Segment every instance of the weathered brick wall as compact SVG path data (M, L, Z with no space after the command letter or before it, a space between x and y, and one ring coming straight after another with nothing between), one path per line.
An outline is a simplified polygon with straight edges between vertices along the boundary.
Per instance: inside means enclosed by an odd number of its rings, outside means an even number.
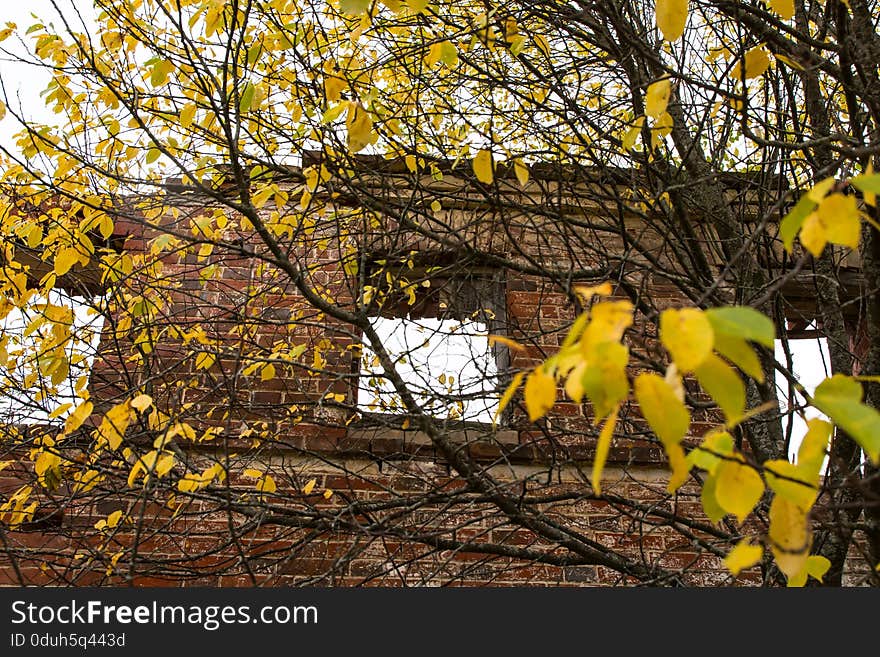
M360 335L312 306L278 264L267 264L265 251L251 231L227 230L229 243L247 244L253 255L218 249L206 260L185 253L161 253L162 281L131 279L110 307L130 308L134 299L163 300L158 324L199 328L203 340L165 331L144 336L137 325L119 340L105 339L91 382L97 422L102 412L134 391L148 391L164 413L181 413L199 435L209 427L223 428L214 438L180 445L189 472L222 462L229 472L225 481L179 505L144 492L110 489L82 497L42 490L37 520L15 531L4 531L0 583L72 583L77 585L610 585L634 582L603 565L566 565L566 552L512 522L480 495L454 497L449 493L465 485L424 431L358 416L355 405ZM698 487L689 483L672 498L665 492L667 472L658 442L650 435L633 401L623 407L600 499L588 484L597 431L589 404L575 404L560 396L547 420L530 423L518 407L501 427L469 425L446 432L502 487L528 498L549 517L591 544L622 552L643 566L678 571L681 583L707 585L733 581L719 557L730 547L702 515ZM500 214L468 202L454 182L446 181L444 210L431 219L454 230L465 246L509 260L580 272L607 266L607 255L625 248L618 234L582 231L578 224L523 216L500 226ZM342 261L354 240L357 254L449 252L382 216L365 232L342 231L329 204L317 210L311 232L297 236L299 247L289 258L302 267L307 284L344 311L359 297L359 283ZM512 371L532 367L557 350L575 314L571 287L549 278L492 266L491 258L480 271L497 271L503 289L503 325L499 330L524 346L509 354ZM628 281L658 308L688 303L653 267L667 264L664 237L641 225L643 239L656 241L656 260ZM517 192L526 201L556 196L558 207L568 207L572 217L603 210L593 194L558 202L559 191L551 181ZM630 332L631 348L657 355L656 327L641 314ZM147 254L158 232L124 225L132 252ZM0 472L0 489L7 495L28 479L19 464ZM130 519L110 531L94 532L94 524L124 506ZM270 473L278 489L261 497L247 469ZM703 435L716 418L710 408L694 414L693 437ZM276 361L277 346L303 345L303 352L288 362ZM246 366L265 358L277 371L268 381ZM505 554L505 547L545 556L548 564ZM150 348L131 363L129 345L148 339ZM134 449L149 449L136 427L129 432ZM636 219L611 211L608 227ZM740 575L739 584L760 582L757 571ZM199 365L199 354L212 354L211 365Z

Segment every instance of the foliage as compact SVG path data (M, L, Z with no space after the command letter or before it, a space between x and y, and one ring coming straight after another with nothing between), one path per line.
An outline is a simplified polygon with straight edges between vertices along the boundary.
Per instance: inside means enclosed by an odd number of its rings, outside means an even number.
M643 528L664 527L701 552L721 558L734 577L758 563L765 583L841 582L849 554L873 570L880 560L880 371L876 134L880 11L875 2L631 1L498 3L409 0L130 0L122 4L96 0L94 14L78 13L74 4L30 26L7 25L0 40L51 76L42 100L58 119L54 126L29 119L7 91L0 113L21 127L3 158L1 315L38 310L18 337L7 328L0 339L3 393L30 403L41 424L5 426L3 466L21 481L0 499L3 532L21 531L40 520L40 508L76 509L104 499L117 505L83 534L80 568L97 563L106 574L174 571L162 558L140 555L141 533L160 517L160 536L181 520L226 513L231 547L263 525L278 527L297 547L338 531L355 537L356 554L382 539L560 566L597 565L644 583L687 582L686 570L597 544L545 503L602 499ZM452 368L418 387L400 372L417 347L401 355L376 331L376 317L423 312L429 306L460 321L459 334L478 325L511 358L483 374L495 392L494 423L467 424L469 404L486 395ZM454 496L413 458L382 463L403 473L420 472L422 490L378 500L336 487L340 477L370 481L301 438L309 426L338 437L370 420L387 429L422 432L462 486ZM491 442L509 425L553 445L546 481L562 466L579 472L579 490L541 494L537 477L502 486L492 468L506 465L504 451L489 467L452 438L462 425ZM699 498L706 521L605 490L615 441L623 436L661 447L670 470L666 499ZM798 386L791 362L776 362L774 347L791 326L813 322L829 340L832 372L802 403L779 408L775 377ZM462 279L474 288L480 267L503 272L537 303L530 322L479 301L464 308ZM433 504L478 515L487 536L462 540L457 527L422 525L414 513ZM105 324L90 377L92 335L51 292L58 287L86 298ZM828 418L809 420L795 459L789 459L792 421L810 406ZM527 530L535 539L519 549L495 539L489 528ZM574 447L586 435L595 449L586 470ZM368 408L356 397L372 380L377 402ZM278 466L272 450L293 452L296 466ZM368 375L356 363L367 348L375 362ZM379 396L378 370L393 389L393 398ZM584 422L554 418L571 406ZM562 314L545 313L558 294Z

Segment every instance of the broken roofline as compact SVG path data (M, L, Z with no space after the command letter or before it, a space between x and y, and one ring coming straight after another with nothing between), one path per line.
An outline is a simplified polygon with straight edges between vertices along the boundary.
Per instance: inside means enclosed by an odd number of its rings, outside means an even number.
M388 158L382 155L346 154L331 160L320 150L304 150L301 155L302 165L262 165L273 182L304 182L304 170L331 161L340 169L348 169L354 176L410 176L414 173L404 157ZM596 185L629 186L636 184L647 185L651 182L644 170L611 166L595 167L583 167L576 163L548 162L536 162L528 165L530 180L542 182L565 182ZM775 194L789 190L787 179L777 175L768 176L755 172L722 172L716 176L727 192L756 192L770 189ZM453 174L476 189L490 190L492 186L478 183L468 160L419 156L419 172ZM516 180L514 160L495 162L494 179L503 181ZM174 193L199 192L198 186L185 183L182 177L169 177L165 183L165 190ZM229 169L228 177L217 185L216 192L233 191L235 186L230 165L217 165L218 170ZM674 169L675 179L661 191L675 187L687 188L688 178L681 169ZM248 174L255 167L247 166L242 171Z

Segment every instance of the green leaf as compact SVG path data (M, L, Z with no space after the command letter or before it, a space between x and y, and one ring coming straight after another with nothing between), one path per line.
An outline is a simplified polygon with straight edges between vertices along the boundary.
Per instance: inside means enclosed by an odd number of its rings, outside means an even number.
M739 368L746 374L759 382L763 382L765 378L763 369L760 361L754 350L745 340L716 331L715 338L715 350Z
M872 175L863 174L850 179L850 184L860 191L871 193L880 193L880 174L870 174Z
M772 349L774 345L775 335L775 327L771 319L760 312L748 306L730 306L706 310L705 314L715 332L734 338L753 341Z
M720 358L713 354L704 360L695 371L696 378L704 389L716 402L723 412L729 425L737 423L742 417L746 401L746 392L744 382L736 372Z
M792 210L784 217L779 226L779 236L782 238L784 247L787 251L791 252L795 238L800 230L805 220L813 211L817 204L808 194L804 194L799 200Z
M371 0L340 0L339 7L342 12L352 15L361 15L367 12L371 4Z
M813 396L813 405L832 419L831 420L853 438L864 450L874 464L880 464L880 412L861 403L863 391L861 385L851 377L839 374L826 379L817 387Z
M710 476L705 479L701 495L701 501L705 515L713 522L718 522L724 518L727 513L718 503L715 494L717 481L714 476Z
M723 462L723 458L731 455L734 451L734 439L728 432L715 430L707 434L700 445L688 453L688 460L695 466L703 469L713 475L719 466Z
M758 473L751 467L737 460L726 460L717 468L716 475L715 497L720 507L736 516L740 523L744 521L760 499L765 489L763 481Z
M250 110L255 94L255 86L252 82L248 82L241 94L239 102L239 111L241 114L245 114Z

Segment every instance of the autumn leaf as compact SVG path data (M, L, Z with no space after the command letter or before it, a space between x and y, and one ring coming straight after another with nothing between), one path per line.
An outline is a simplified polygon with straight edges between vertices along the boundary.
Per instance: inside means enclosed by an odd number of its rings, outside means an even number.
M748 539L742 539L728 554L724 560L724 564L734 576L738 576L742 570L747 569L756 564L760 561L763 554L763 549L757 545L752 545Z
M728 426L736 424L742 417L746 401L746 392L744 383L738 374L720 358L711 353L694 370L697 379L702 387L715 401L726 417Z
M657 0L655 8L656 20L657 25L666 40L673 42L680 38L683 33L687 21L688 9L688 0Z
M671 83L669 79L665 78L651 84L648 88L645 97L645 111L646 115L654 118L658 117L665 112L671 95Z
M751 467L734 458L722 461L715 474L716 480L715 497L720 507L736 516L739 522L743 522L757 504L764 492L764 484L759 474Z
M472 163L474 173L479 181L485 184L491 184L494 179L494 168L492 155L490 151L483 149L478 152Z
M681 310L669 309L662 311L660 319L660 335L662 343L670 353L680 372L685 373L692 372L711 354L714 343L714 333L711 323L703 311L693 308L686 308Z
M769 518L770 522L768 536L771 542L771 550L777 564L782 572L790 578L795 577L805 568L809 553L811 536L806 513L795 504L783 497L776 495L770 505Z
M524 399L529 418L533 422L544 416L554 405L556 398L556 385L554 377L547 374L539 367L528 376L524 389Z
M360 103L351 103L347 114L348 146L351 152L355 153L360 151L372 142L372 128L373 124L369 115Z
M591 477L593 492L597 495L601 495L601 478L610 448L611 443L618 418L619 406L610 413L600 433L597 441L596 452L594 457Z
M672 389L659 375L651 373L642 373L635 379L634 390L636 399L639 404L642 414L645 419L664 445L678 444L685 436L690 425L690 414L684 404L676 395Z
M778 13L780 17L786 20L790 20L794 15L795 5L793 0L769 0L769 4L774 11Z

